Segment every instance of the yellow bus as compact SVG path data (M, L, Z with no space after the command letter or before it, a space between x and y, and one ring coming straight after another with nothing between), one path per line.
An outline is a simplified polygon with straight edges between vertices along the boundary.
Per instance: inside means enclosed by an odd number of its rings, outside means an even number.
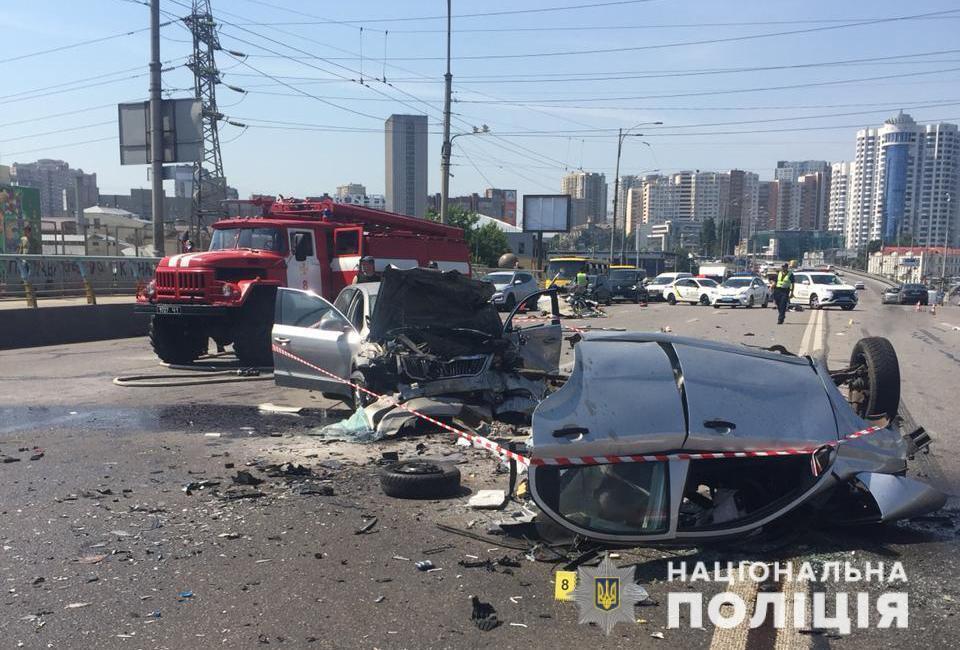
M610 271L608 262L585 257L570 256L553 258L548 261L544 274L544 288L549 288L553 286L563 289L574 282L577 274L582 271L588 275L606 275Z

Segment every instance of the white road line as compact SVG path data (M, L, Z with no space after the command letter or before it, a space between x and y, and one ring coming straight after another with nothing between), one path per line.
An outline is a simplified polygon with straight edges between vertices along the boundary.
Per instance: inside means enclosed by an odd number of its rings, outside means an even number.
M732 628L725 628L715 627L710 646L710 650L736 650L746 648L750 628L749 623L751 615L755 608L756 596L758 592L759 583L749 578L745 580L732 583L724 590L740 597L746 605L746 616L741 624ZM732 607L729 603L721 606L721 611L724 616L730 616Z
M800 346L797 351L798 356L802 356L806 354L809 346L811 337L814 329L817 315L819 312L815 310L811 310L809 320L804 331Z
M814 355L818 352L822 351L824 346L824 333L826 316L825 315L825 310L817 310L817 317L816 334L809 354Z
M803 628L796 625L794 606L798 593L804 599L806 614L804 618L808 627L811 625L808 583L804 580L796 581L792 575L785 579L782 584L781 591L784 596L785 608L784 627L778 631L773 650L804 650L812 646L812 636L800 634L798 630Z

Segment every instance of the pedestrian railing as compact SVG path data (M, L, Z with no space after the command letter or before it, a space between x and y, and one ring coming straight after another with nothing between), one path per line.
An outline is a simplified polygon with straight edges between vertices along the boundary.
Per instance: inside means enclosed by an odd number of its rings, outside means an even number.
M89 303L98 295L116 295L133 294L153 277L158 258L111 256L18 255L2 254L0 258L0 300L23 299L34 303L37 299L78 296L86 296Z

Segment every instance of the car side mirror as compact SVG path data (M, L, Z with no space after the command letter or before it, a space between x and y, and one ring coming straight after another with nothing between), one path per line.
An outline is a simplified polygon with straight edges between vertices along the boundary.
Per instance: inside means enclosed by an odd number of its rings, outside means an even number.
M524 281L522 279L518 278L515 278L513 282L514 285L518 285L523 284Z
M340 319L333 311L330 311L322 317L317 328L323 331L345 332L350 330L349 324Z

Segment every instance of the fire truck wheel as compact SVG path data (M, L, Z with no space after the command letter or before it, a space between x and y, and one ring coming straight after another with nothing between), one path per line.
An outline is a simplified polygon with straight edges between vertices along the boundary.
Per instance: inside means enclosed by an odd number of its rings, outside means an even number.
M148 334L153 350L163 362L171 364L190 364L207 351L208 338L201 329L190 327L185 319L154 316L150 320Z
M234 350L241 365L247 367L272 367L273 363L270 339L273 316L273 296L264 295L253 296L243 310L240 321L237 325L234 334Z

